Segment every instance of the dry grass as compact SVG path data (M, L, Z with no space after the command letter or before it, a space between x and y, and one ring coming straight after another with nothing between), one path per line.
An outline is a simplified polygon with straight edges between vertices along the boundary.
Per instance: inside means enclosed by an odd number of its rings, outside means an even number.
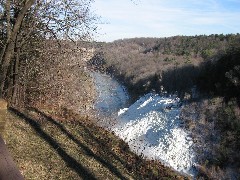
M0 135L2 135L3 137L4 133L5 121L6 121L5 119L7 108L7 102L5 100L1 99L0 100Z
M7 103L4 99L0 99L0 109L7 109Z
M22 114L16 111L21 118L11 112L8 113L6 127L6 137L7 145L15 161L26 179L165 179L183 179L183 177L177 174L168 168L164 167L158 162L145 160L130 151L128 145L111 133L83 119L75 119L79 117L71 115L74 121L67 121L62 117L54 115L54 120L50 114L41 112L36 109L26 112Z

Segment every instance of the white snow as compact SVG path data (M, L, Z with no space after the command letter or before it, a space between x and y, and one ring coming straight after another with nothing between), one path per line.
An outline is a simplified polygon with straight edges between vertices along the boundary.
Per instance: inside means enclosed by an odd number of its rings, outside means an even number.
M95 84L98 95L98 99L96 103L94 108L99 110L101 114L110 115L116 113L119 109L124 107L128 101L129 97L127 92L125 88L119 84L116 80L112 79L109 75L97 73L98 72L92 72L91 74L95 81Z
M180 100L172 98L162 97L158 95L151 94L147 94L132 105L126 110L118 115L118 122L112 129L118 136L126 141L129 145L132 150L138 154L142 154L147 157L153 159L159 159L166 164L174 168L175 170L189 174L191 174L191 169L194 162L194 153L192 149L193 142L188 133L183 130L180 126L179 112L180 110L176 107Z
M124 113L129 109L127 108L122 108L124 109L120 109L118 112L118 116L119 116Z
M129 144L130 149L138 154L151 159L160 159L162 162L180 172L183 172L192 175L192 166L195 162L195 155L192 147L193 143L192 139L188 133L180 126L181 122L179 118L180 109L179 108L179 100L176 96L168 97L162 97L156 94L150 93L142 97L129 107L128 108L124 107L124 103L126 104L128 97L124 87L108 76L97 73L94 76L96 82L97 90L99 94L99 99L95 107L107 114L110 112L116 116L117 120L116 124L109 127L117 135ZM110 95L114 94L113 97Z

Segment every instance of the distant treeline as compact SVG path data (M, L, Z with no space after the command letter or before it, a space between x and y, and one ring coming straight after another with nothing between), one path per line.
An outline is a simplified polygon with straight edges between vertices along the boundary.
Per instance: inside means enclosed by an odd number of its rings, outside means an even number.
M205 35L195 36L177 36L166 38L138 38L118 40L110 43L101 43L97 44L96 53L90 63L104 71L109 72L125 84L128 88L131 94L136 97L153 90L160 92L166 91L170 93L178 92L178 95L183 98L187 94L191 94L191 89L195 84L204 92L226 96L228 94L235 94L237 97L239 86L239 61L240 34L230 34L226 35L220 34L215 34L207 36ZM229 92L230 88L234 93Z

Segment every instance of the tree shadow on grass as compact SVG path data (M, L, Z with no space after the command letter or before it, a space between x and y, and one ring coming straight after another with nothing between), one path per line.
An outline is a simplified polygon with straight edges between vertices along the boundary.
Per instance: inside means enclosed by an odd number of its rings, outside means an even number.
M41 137L49 143L58 153L66 163L82 177L85 178L96 179L91 173L74 159L65 152L54 139L47 134L43 131L38 123L25 115L19 112L15 109L10 109L13 111L17 114L25 119L25 121L29 123ZM87 156L92 157L97 161L100 163L112 173L116 175L118 178L122 179L126 179L121 173L118 169L109 162L95 154L94 153L91 149L79 141L76 137L66 130L66 129L63 125L56 121L51 117L42 112L35 108L31 108L32 111L34 111L39 114L43 117L49 122L57 126L62 133L63 133L83 150ZM96 138L92 139L100 144L100 143ZM89 138L91 138L90 139L94 137L92 134ZM83 125L84 130L87 130ZM86 132L90 135L89 131ZM120 161L119 157L118 160Z
M62 147L50 136L46 133L45 133L37 122L15 109L11 108L10 110L22 118L29 124L31 125L33 129L37 132L39 136L47 142L59 155L66 163L69 167L73 169L78 175L84 179L96 179L92 173L87 169L84 167L72 157L64 151Z

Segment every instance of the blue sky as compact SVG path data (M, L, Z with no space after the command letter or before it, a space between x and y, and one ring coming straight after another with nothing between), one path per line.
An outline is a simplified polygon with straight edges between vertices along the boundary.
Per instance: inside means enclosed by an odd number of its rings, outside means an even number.
M178 35L184 35L217 34L240 33L240 0L131 0L96 0L93 4L92 9L97 15L101 16L101 23L98 24L99 33L95 39L99 41L112 41L118 39L138 37L166 37Z

